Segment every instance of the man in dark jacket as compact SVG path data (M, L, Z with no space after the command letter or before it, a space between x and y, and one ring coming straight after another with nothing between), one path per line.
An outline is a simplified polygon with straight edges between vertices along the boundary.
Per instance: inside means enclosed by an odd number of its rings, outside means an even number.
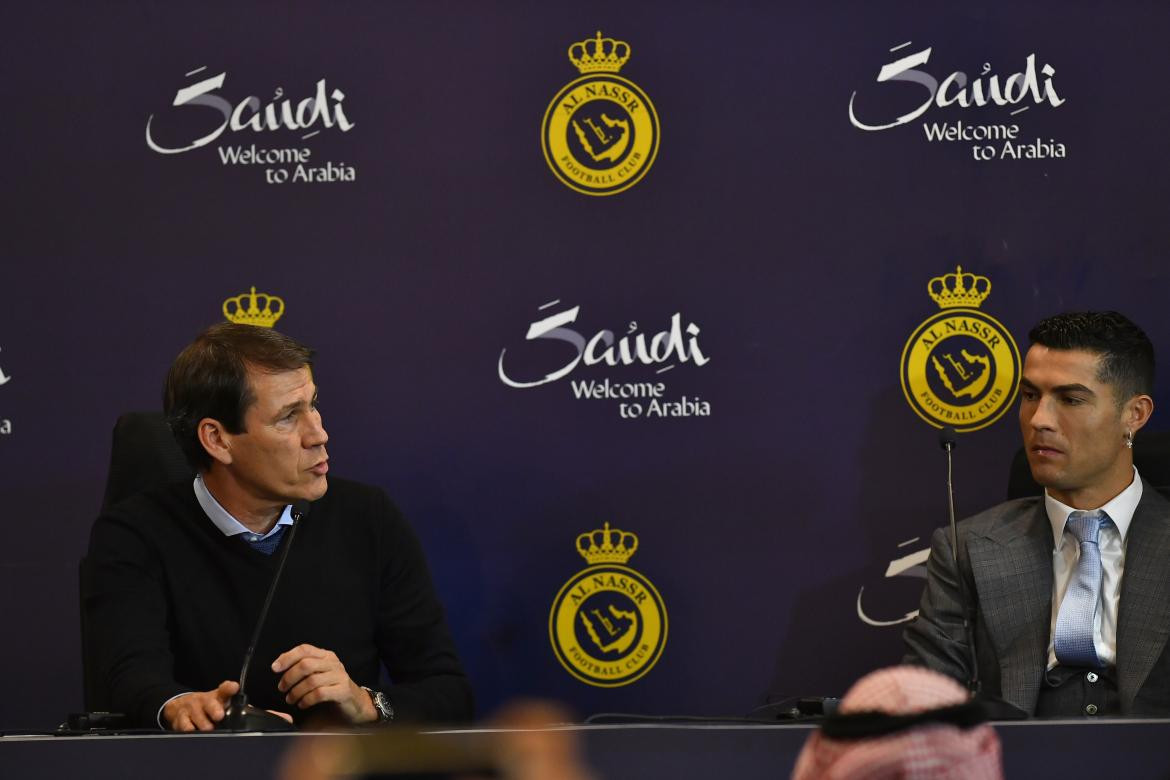
M166 379L163 405L175 437L198 473L196 479L138 495L105 512L94 525L90 547L91 581L86 600L97 652L116 707L140 723L181 731L208 730L224 717L225 705L238 688L235 679L290 526L299 525L247 682L251 703L299 721L313 713L356 725L391 720L461 721L471 718L472 697L415 535L383 491L328 476L327 434L321 423L309 349L271 329L225 323L207 329L175 359ZM290 505L299 501L312 502L308 514L297 520ZM381 666L389 671L393 685L379 691Z

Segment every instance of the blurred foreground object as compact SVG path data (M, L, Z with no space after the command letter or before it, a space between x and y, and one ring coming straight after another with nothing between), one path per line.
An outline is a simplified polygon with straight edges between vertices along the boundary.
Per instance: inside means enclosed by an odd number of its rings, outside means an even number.
M562 726L570 722L568 713L558 706L542 702L522 702L507 706L483 728L459 733L449 731L428 733L398 728L389 728L371 733L323 735L301 740L286 757L280 776L284 780L323 780L368 776L424 775L431 777L446 775L467 780L484 777L503 778L507 780L597 780L582 761L577 733Z
M925 668L904 666L878 670L858 680L842 700L837 714L807 739L793 771L792 780L914 780L918 778L949 778L953 780L1002 780L1001 746L993 727L981 722L983 718L976 703L970 701L967 691L954 680Z

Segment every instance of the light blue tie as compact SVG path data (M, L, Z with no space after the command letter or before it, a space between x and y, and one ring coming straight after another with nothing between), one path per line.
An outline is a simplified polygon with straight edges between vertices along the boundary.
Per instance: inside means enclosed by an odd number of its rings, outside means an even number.
M1098 606L1102 579L1102 568L1098 538L1101 527L1111 520L1104 511L1073 511L1066 521L1066 530L1076 535L1080 548L1079 560L1059 610L1056 624L1054 646L1056 658L1062 665L1097 668L1101 666L1094 644L1094 620Z

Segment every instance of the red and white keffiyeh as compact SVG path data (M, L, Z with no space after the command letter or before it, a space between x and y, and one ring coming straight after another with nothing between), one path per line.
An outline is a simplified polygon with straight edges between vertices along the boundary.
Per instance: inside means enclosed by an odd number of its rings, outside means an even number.
M997 734L991 726L984 724L966 729L942 723L921 725L889 735L859 740L837 740L826 738L818 729L806 741L792 774L792 780L911 780L942 778L949 780L1002 780L1001 749ZM839 704L838 714L878 711L892 715L910 715L965 703L969 698L968 692L952 679L922 667L901 666L875 671L856 682Z

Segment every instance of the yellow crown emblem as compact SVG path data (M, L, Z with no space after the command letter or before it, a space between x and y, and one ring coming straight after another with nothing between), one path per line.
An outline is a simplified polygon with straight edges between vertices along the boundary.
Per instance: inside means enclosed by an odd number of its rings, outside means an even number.
M628 43L610 38L603 38L599 30L595 38L573 43L568 50L569 59L582 74L601 72L617 73L630 57L630 48Z
M578 552L591 565L606 563L626 563L638 548L638 539L635 534L617 529L610 529L608 521L602 529L596 529L578 536L576 543Z
M928 283L928 292L931 298L943 309L963 307L964 308L978 308L991 292L991 281L986 277L963 272L961 266L957 266L955 273L932 278Z
M226 319L234 323L266 327L273 327L276 321L283 315L285 307L284 302L281 298L265 293L257 293L254 285L250 292L227 298L223 303L223 312ZM263 303L263 308L258 304Z

